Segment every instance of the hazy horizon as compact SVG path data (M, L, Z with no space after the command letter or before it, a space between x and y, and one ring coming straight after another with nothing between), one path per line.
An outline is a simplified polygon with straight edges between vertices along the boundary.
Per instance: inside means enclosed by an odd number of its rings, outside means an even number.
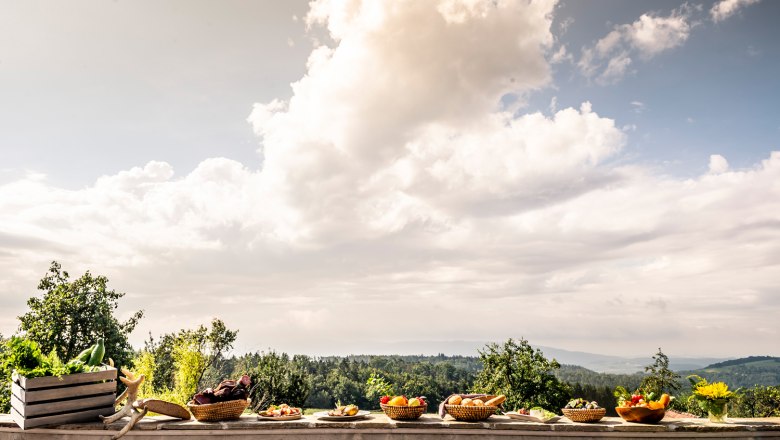
M524 337L534 345L607 355L650 358L659 347L672 356L727 358L780 353L780 237L780 29L780 2L745 0L574 1L476 0L341 2L332 0L273 2L183 0L90 2L0 2L0 308L0 334L13 334L28 299L54 259L75 278L87 270L110 278L109 287L128 294L120 301L119 319L141 308L146 313L130 340L138 348L146 338L220 320L239 332L235 352L275 349L292 353L339 355L384 346L490 341Z

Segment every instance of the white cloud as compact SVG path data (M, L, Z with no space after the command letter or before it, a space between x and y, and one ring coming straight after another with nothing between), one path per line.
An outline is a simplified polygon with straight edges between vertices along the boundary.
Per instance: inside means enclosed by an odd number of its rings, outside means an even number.
M739 9L759 2L761 0L721 0L714 4L710 11L710 16L714 22L719 22L724 20L735 14Z
M708 168L710 173L717 174L723 173L728 171L729 165L726 159L723 156L715 154L717 155L711 155Z
M780 207L780 152L750 170L729 170L725 159L711 158L710 172L690 179L671 178L638 165L618 165L625 132L585 103L578 108L557 109L550 116L502 111L498 102L507 93L523 95L549 85L551 3L447 2L436 8L431 2L344 3L314 2L308 23L329 28L334 44L314 48L306 75L294 84L291 100L257 104L249 118L262 141L263 168L255 171L224 157L206 160L189 174L177 177L170 166L159 161L101 178L86 188L65 191L43 178L24 178L0 187L0 295L10 316L19 314L50 259L60 259L73 274L88 269L108 276L115 288L129 292L124 309L146 308L147 314L136 337L196 325L216 315L240 330L239 349L275 348L319 354L347 351L374 342L418 339L423 322L431 339L500 339L524 335L539 345L570 337L568 321L589 328L589 351L651 353L660 345L670 353L737 354L756 348L750 324L761 320L767 337L778 336L776 286ZM637 308L653 312L664 324L650 331L635 324ZM445 323L465 313L475 322L493 322L489 327L452 328ZM352 342L341 338L344 329L360 329ZM285 326L283 341L267 339ZM12 321L0 321L4 333L12 331ZM403 22L421 32L401 32ZM711 338L712 332L729 325L719 338Z
M573 57L571 53L569 53L565 45L561 45L553 54L550 59L551 64L559 64L565 62L573 62Z
M611 83L620 79L628 72L628 68L633 62L632 58L637 56L646 61L664 51L678 47L686 41L691 32L690 13L691 9L684 6L675 10L668 16L660 16L650 13L643 14L633 23L615 26L613 30L590 47L584 47L578 65L580 72L589 77L596 77L597 81L603 84Z
M687 16L679 12L676 12L667 17L660 17L644 14L636 21L629 26L625 34L630 40L631 45L638 50L641 55L649 58L663 51L680 46L689 36L691 27Z

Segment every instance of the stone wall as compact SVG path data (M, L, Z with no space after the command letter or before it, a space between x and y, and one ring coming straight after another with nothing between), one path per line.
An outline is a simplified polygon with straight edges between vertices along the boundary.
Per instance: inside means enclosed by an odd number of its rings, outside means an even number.
M619 418L605 418L597 424L573 423L564 418L551 424L521 422L502 416L493 416L486 422L458 422L447 417L444 421L432 414L425 415L417 421L392 421L382 414L371 414L368 419L352 422L329 422L306 416L300 420L279 422L258 421L256 416L246 415L236 421L206 423L174 420L166 417L152 417L141 420L125 439L144 440L169 438L204 439L223 437L232 440L258 439L305 440L379 439L396 440L420 440L429 438L437 440L459 440L497 438L530 439L670 438L679 439L710 438L730 438L753 439L780 438L780 418L766 419L733 419L727 424L711 424L705 419L666 419L655 425L628 423ZM16 426L8 415L0 415L0 440L48 439L52 440L109 439L123 426L124 422L104 426L98 422L67 425L23 431Z

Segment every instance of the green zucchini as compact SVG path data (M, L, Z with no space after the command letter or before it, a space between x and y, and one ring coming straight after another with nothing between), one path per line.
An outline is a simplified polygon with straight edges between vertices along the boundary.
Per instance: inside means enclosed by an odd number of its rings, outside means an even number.
M96 366L100 365L103 359L105 352L104 339L99 337L97 344L95 344L94 348L91 353L88 363L89 366Z

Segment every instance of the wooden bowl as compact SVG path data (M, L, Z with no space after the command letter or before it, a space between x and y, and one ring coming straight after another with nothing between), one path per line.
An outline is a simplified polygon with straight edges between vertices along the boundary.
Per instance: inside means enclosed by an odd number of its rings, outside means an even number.
M641 423L657 423L663 419L665 414L665 408L655 409L655 410L644 407L616 407L616 411L620 417L628 422Z

